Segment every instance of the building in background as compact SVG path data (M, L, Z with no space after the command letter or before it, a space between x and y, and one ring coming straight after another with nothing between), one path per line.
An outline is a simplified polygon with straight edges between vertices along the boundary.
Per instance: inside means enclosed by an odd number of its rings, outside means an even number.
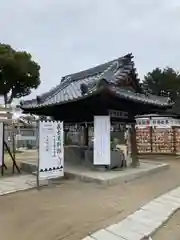
M9 145L11 148L12 146L13 141L15 141L15 147L18 148L28 148L30 149L39 147L38 146L38 130L37 125L38 117L29 115L22 114L22 112L18 105L16 106L12 104L11 106L5 107L5 105L1 104L0 107L0 121L4 121L4 130L5 128L4 137L5 140Z

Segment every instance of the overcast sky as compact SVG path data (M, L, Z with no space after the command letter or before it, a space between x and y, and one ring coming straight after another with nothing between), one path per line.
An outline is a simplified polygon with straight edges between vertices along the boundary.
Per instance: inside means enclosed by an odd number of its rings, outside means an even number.
M74 72L85 69L123 55L132 52L135 57L135 63L139 74L142 80L144 74L158 66L163 67L170 66L178 70L180 67L180 0L128 0L124 1L120 0L6 0L1 2L0 7L0 28L1 32L0 37L0 42L11 44L13 48L29 51L33 57L41 66L41 77L42 83L38 90L33 92L29 98L33 97L48 90L59 83L62 76Z

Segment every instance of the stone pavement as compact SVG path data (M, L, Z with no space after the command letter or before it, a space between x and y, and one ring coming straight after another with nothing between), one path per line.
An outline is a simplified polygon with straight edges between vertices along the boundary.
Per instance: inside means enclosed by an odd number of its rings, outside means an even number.
M6 177L0 178L0 196L3 195L5 195L11 193L20 191L29 189L37 187L36 186L36 177L32 175L27 174L25 175L19 175L8 177Z
M170 165L169 163L158 162L145 160L141 160L140 162L140 166L137 168L133 168L129 167L124 170L104 171L97 171L90 168L86 166L80 165L76 165L71 162L69 163L65 163L65 176L74 178L81 181L86 182L99 183L97 184L110 185L119 184L125 182L129 182L134 180L148 175L153 174L169 169ZM37 162L34 158L34 160L29 160L25 159L27 160L21 162L21 168L24 172L29 173L36 173L37 166Z
M139 209L139 210L132 214L122 221L118 223L112 225L104 229L98 231L83 239L84 240L138 240L151 239L150 236L172 216L172 214L180 208L180 187L177 188L153 200Z

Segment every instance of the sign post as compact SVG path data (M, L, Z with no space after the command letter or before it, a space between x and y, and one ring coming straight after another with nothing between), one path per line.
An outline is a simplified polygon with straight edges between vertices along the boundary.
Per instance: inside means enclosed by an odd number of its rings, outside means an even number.
M2 176L4 172L4 123L2 122L0 122L0 165Z
M38 159L37 176L37 187L39 187L39 181L42 180L47 180L62 177L64 176L64 150L63 137L64 139L63 132L63 122L57 121L40 121L39 124L39 155Z

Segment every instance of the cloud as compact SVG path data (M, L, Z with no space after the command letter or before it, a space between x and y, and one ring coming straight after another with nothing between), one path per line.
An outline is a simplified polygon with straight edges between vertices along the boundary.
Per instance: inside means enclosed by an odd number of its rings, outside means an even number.
M34 96L49 89L59 83L62 76L74 72L85 69L112 59L130 52L134 53L136 66L141 78L147 72L158 66L163 67L169 65L175 69L179 69L180 52L178 51L180 43L180 4L179 0L145 0L128 0L124 1L116 0L50 0L12 0L6 0L1 3L0 27L1 31L1 41L12 45L13 47L26 50L32 53L34 59L40 63L41 67L41 75L42 83L40 88L31 95Z

